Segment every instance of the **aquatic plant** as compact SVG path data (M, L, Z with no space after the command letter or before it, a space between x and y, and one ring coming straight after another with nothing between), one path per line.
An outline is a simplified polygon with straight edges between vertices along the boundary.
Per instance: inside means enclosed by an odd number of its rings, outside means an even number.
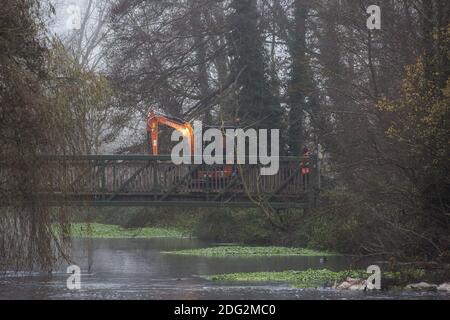
M313 250L304 248L275 247L273 246L263 247L259 246L218 246L214 247L195 249L180 250L165 252L169 254L201 256L208 257L220 257L241 256L245 257L264 256L325 256L338 255L333 253Z
M280 272L265 272L243 273L236 273L216 275L207 277L209 280L218 281L249 282L281 282L288 283L296 287L305 288L325 287L332 286L335 282L344 281L347 277L356 278L367 278L368 274L363 271L357 271L351 270L335 272L327 269L314 270L314 268L302 271L296 271L292 270Z
M90 224L79 223L71 225L71 232L74 237L106 238L148 238L171 237L183 237L183 233L175 229L159 228L150 227L127 229L114 225L110 225L94 223Z

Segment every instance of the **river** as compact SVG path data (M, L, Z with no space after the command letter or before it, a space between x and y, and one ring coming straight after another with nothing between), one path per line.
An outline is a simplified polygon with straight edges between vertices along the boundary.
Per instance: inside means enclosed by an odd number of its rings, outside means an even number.
M169 255L161 252L170 250L210 246L211 244L192 239L157 238L159 239L74 239L72 257L82 270L81 281L81 290L68 290L65 284L68 276L65 272L67 265L61 265L60 269L50 274L34 273L8 273L0 276L0 299L182 299L354 299L450 299L448 295L437 293L387 292L362 292L340 291L329 289L297 289L285 284L276 283L234 284L209 281L201 276L235 272L300 270L311 268L327 268L333 270L343 270L349 266L350 260L344 257L331 257L323 264L318 257L249 257L215 258Z

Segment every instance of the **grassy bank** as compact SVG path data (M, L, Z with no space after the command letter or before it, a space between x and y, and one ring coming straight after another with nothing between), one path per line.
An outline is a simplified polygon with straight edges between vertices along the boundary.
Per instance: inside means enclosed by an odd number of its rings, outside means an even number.
M308 249L302 248L274 247L272 246L264 247L241 246L219 246L215 247L181 250L166 252L168 254L185 255L209 257L228 257L232 256L247 257L280 256L325 256L336 255L336 254Z
M147 226L180 230L187 230L198 239L218 243L237 243L254 246L271 246L307 248L344 253L353 253L352 246L348 243L349 234L353 234L359 227L354 225L349 222L330 217L323 219L316 218L316 215L306 214L300 209L281 211L278 216L283 225L283 230L275 228L258 209L235 209L223 208L217 209L187 208L183 209L163 208L95 208L86 211L78 212L76 216L82 221L87 220L98 223L118 225L128 228L145 227Z
M71 224L72 237L106 238L142 238L140 239L151 238L174 237L180 238L184 236L182 232L174 229L149 227L128 229L119 226L95 223L90 224L80 223Z

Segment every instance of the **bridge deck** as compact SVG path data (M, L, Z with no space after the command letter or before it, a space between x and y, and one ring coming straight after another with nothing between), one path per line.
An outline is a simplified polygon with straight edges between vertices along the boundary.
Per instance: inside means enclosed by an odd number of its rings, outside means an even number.
M174 165L168 156L74 156L68 157L52 156L46 158L47 164L60 173L40 189L41 197L46 197L52 203L73 206L170 206L213 207L253 207L263 203L278 208L304 207L309 201L314 186L312 182L314 178L315 166L311 162L311 173L307 176L301 175L301 164L304 159L295 157L280 157L280 168L278 174L271 176L260 176L260 165L240 165L224 167L223 165ZM233 174L224 173L232 168Z

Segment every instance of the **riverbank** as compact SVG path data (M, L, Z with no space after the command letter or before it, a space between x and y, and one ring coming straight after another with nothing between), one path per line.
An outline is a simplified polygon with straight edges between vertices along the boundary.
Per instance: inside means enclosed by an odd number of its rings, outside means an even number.
M363 270L353 270L333 271L326 269L309 269L300 271L295 270L291 270L280 272L254 272L232 273L207 276L205 278L211 281L230 283L285 283L293 287L306 289L323 288L331 288L341 290L367 290L367 280L370 275ZM450 293L449 272L439 273L431 273L425 270L419 269L411 269L407 270L381 272L381 289L385 290L404 291L438 291Z
M169 237L174 238L182 238L187 237L185 233L179 230L167 228L146 227L140 228L124 228L116 225L112 225L96 223L86 224L88 223L75 223L71 225L71 236L79 238L102 238L106 239L111 238L125 239L132 238L142 239L159 238L165 238Z

